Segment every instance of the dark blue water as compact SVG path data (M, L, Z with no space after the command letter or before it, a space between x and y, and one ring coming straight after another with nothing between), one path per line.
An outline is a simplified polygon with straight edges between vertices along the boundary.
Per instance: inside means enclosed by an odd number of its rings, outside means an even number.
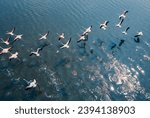
M149 36L150 30L150 0L127 0L123 1L113 0L0 0L0 37L7 38L6 32L11 30L14 26L16 29L15 34L23 34L23 39L14 43L12 52L18 51L21 61L14 60L10 62L8 59L9 55L0 55L0 100L150 100L150 40ZM75 42L79 39L79 35L84 31L84 29L92 25L93 26L92 31L89 35L85 49L78 47L83 45L82 43L78 44ZM72 40L69 49L60 50L57 33L61 33L65 32L65 42L72 36ZM45 44L50 42L50 46L43 49L40 57L29 57L30 52ZM34 80L32 79L36 79L40 86L41 90L40 92L37 88L27 91L24 90L27 85L26 81ZM119 21L118 17L124 10L128 10L129 12L121 28L116 28L115 26ZM133 38L137 31L142 31L145 35L140 39L140 43L136 43ZM100 30L98 25L106 20L110 20L107 31ZM122 38L126 41L119 49L115 48L111 51L111 46L119 43ZM47 40L39 41L40 34L46 33L49 29L50 33ZM127 26L131 27L127 36L126 36L121 33ZM93 49L93 54L90 53L90 49ZM3 47L8 47L3 44L0 44ZM58 49L60 53L56 53Z

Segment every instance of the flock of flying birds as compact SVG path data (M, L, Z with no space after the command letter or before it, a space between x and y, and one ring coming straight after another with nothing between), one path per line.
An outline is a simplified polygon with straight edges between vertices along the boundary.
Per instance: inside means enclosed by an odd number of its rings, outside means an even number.
M12 49L13 43L21 39L22 39L23 34L17 35L15 33L15 26L11 31L6 33L6 34L11 36L5 40L1 38L1 42L5 44L5 45L9 47L5 48L4 48L0 46L1 52L0 50L0 55L5 54L9 54L9 60L16 59L21 60L18 57L19 52L12 53ZM80 43L81 41L86 42L88 40L88 36L89 34L92 30L92 24L90 27L86 28L84 32L80 35L79 40L77 40L77 43ZM58 39L62 45L60 48L61 49L65 48L69 48L70 42L71 42L71 38L65 43L62 42L63 39L65 39L65 34L63 33L59 34L58 35ZM122 24L125 19L128 12L129 11L125 11L120 15L119 16L119 23L115 25L117 26L115 27L121 28L122 26ZM49 45L45 45L39 48L37 48L37 50L30 52L29 56L35 55L35 56L39 57L40 55L40 51L42 51L44 47L45 47ZM40 88L38 85L37 81L35 79L32 81L28 82L28 87L27 85L26 90L37 87L38 86ZM139 31L141 32L137 32L134 36L134 38L135 42L139 42L140 40L140 38L143 34L143 32ZM100 29L106 30L108 26L109 22L110 21L105 21L105 22L100 24ZM40 40L46 40L48 38L49 32L49 31L43 35L42 34L40 38L38 39ZM128 29L129 31L130 27L128 27L121 33L125 35L129 34L128 33ZM119 44L120 47L124 42L124 40L121 40ZM11 37L13 37L13 41L10 41L10 38ZM112 49L117 45L115 45L110 48Z

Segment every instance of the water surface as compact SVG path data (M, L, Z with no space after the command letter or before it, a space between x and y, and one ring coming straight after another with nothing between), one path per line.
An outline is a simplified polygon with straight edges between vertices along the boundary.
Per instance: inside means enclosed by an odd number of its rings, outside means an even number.
M16 27L15 34L23 34L23 39L14 43L13 52L18 51L21 62L14 60L10 62L8 59L8 55L0 55L0 100L150 100L150 37L149 39L150 24L149 20L150 16L150 0L127 0L123 1L113 0L40 0L0 0L0 37L4 38L8 37L5 32L10 30L14 27ZM84 29L92 25L93 26L92 31L89 35L88 41L85 49L79 47L82 43L78 46L76 42L79 38L79 36L84 30ZM64 32L66 37L65 42L72 36L71 44L69 49L59 50L59 45L57 33L61 33ZM43 50L40 58L33 57L29 57L30 52L46 43L50 43L50 45ZM34 80L32 79L36 79L40 86L42 92L39 92L38 88L28 91L24 91L27 85L26 81ZM129 11L121 29L114 27L118 22L118 15L125 10ZM133 37L137 31L142 31L144 34L139 43L134 42ZM99 23L109 20L110 22L107 30L105 31L99 29ZM38 41L40 35L48 31L51 31L47 41ZM114 49L112 54L111 45L119 43L122 38L126 42L119 48ZM121 33L127 26L131 27L127 36L125 36ZM93 54L90 53L90 49L94 50ZM3 47L7 47L3 44L0 44ZM56 53L58 49L60 53Z

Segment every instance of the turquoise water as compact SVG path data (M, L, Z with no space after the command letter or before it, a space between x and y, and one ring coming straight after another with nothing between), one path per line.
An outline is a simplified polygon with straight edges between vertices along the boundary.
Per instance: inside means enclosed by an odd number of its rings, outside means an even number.
M0 55L0 100L150 100L150 37L149 39L150 24L149 20L150 16L150 0L127 0L123 1L113 0L40 0L0 0L0 37L5 38L7 37L6 32L11 30L14 26L16 29L15 34L23 34L23 39L14 43L12 52L18 51L19 53L20 62L14 60L10 62L8 59L8 55ZM89 35L86 47L86 49L78 47L83 45L76 43L84 29L92 25L93 26L92 31ZM72 40L69 49L60 50L57 33L61 33L65 32L65 42L72 36ZM46 43L50 43L50 46L44 48L41 54L41 57L29 57L30 52ZM26 81L34 80L32 79L36 79L40 86L41 92L37 88L27 91L24 90L27 85ZM121 29L117 28L114 26L119 22L118 17L124 9L129 11ZM136 43L133 38L137 31L141 31L145 34L141 38L140 43ZM98 25L106 20L110 20L107 31L100 30ZM43 41L38 41L40 35L48 31L50 31L50 33L47 40ZM119 43L122 38L126 41L119 49L117 48L111 50L111 46ZM121 33L127 26L131 26L127 36L125 36ZM93 49L93 54L90 53L90 49ZM0 44L0 46L5 47L5 44ZM60 53L56 53L58 49Z

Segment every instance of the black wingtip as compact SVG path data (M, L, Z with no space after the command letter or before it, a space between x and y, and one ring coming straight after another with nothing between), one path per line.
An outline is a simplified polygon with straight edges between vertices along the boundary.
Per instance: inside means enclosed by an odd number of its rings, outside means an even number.
M128 13L130 11L126 10L125 13Z
M16 28L14 26L13 31L14 32Z
M70 36L69 43L69 45L72 39Z
M32 53L28 56L32 56L33 54Z
M108 20L106 23L106 26L109 22Z
M30 90L32 88L25 88L25 90Z
M81 42L81 40L78 40L77 43Z

